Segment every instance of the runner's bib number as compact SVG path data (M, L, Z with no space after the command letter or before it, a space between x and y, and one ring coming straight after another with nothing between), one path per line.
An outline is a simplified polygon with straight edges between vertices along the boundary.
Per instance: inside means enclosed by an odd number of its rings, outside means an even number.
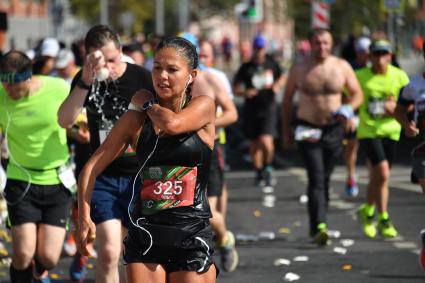
M313 128L308 126L302 125L298 125L295 130L295 140L298 141L304 141L315 142L319 141L322 135L322 130L317 128Z
M383 99L372 99L374 100L370 100L368 106L368 110L371 116L376 118L379 117L383 116L385 113L385 100Z
M255 88L261 90L259 89L270 88L273 84L274 80L273 73L271 70L263 70L265 71L256 72L252 78L252 84Z
M101 145L105 140L109 134L112 130L113 126L114 125L112 121L107 120L105 121L100 122L99 127L99 141ZM133 155L135 154L135 150L129 145L126 149L124 153L124 155L128 155L129 154Z
M194 198L196 185L197 171L197 167L167 166L160 166L156 167L148 167L143 172L143 184L140 193L142 204L142 212L146 214L153 214L162 210L186 206L190 206L194 204Z
M57 173L58 171L58 177L63 185L72 193L70 194L75 194L77 190L77 184L74 172L72 168L70 163L66 163L58 168Z
M113 122L108 120L104 120L106 121L101 121L99 124L99 140L100 144L102 144L111 131L113 127Z

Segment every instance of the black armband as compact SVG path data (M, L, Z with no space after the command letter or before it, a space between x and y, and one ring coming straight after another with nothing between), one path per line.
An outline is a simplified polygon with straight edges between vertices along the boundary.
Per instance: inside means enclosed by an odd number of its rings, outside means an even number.
M78 78L77 85L78 87L85 90L89 90L91 89L91 85L89 85L85 84L83 80L80 78L79 80Z

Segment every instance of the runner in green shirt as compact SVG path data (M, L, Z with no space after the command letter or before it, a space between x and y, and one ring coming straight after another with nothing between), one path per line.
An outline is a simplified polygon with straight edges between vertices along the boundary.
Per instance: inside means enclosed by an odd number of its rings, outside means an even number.
M357 136L360 141L360 145L366 153L370 174L367 190L367 202L358 209L359 218L362 223L364 235L372 238L376 236L377 230L374 221L376 205L378 209L378 230L383 237L397 237L397 232L388 215L388 204L389 194L388 185L392 160L395 154L395 148L400 136L401 126L393 116L399 92L409 81L407 74L400 69L390 65L392 54L392 45L386 40L375 40L370 46L372 66L360 69L356 73L364 94L364 100L359 109L360 123L357 132Z
M50 282L48 275L48 270L53 268L59 260L65 234L65 227L69 213L71 198L71 191L75 185L75 179L71 168L66 166L69 158L65 129L60 128L57 121L57 110L69 92L69 87L65 81L61 79L42 76L32 76L32 62L24 53L17 51L10 51L1 58L0 65L0 127L5 134L9 146L10 160L7 169L7 181L4 196L8 204L9 223L12 232L13 248L12 263L10 269L10 282Z

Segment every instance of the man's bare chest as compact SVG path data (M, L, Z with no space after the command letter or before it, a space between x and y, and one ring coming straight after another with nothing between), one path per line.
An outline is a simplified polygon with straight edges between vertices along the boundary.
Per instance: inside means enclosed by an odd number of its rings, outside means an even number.
M321 67L305 68L302 76L300 76L299 82L299 86L303 93L310 95L329 95L339 93L341 93L345 84L344 77L341 71L336 67L327 66L325 67Z

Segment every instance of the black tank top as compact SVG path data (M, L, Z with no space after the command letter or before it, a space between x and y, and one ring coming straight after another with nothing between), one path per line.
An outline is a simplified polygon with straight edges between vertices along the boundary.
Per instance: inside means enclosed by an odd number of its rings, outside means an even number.
M159 166L174 166L197 167L197 171L194 196L193 205L161 210L155 214L147 215L143 215L142 210L140 209L142 201L139 199L134 212L145 217L152 222L160 224L172 224L183 223L200 218L207 219L212 217L208 202L207 193L207 186L211 155L212 150L200 138L196 132L177 135L160 137L155 150L153 154L146 163L144 168ZM144 163L146 159L154 147L157 137L154 131L152 121L147 117L137 144L137 155L140 166Z

